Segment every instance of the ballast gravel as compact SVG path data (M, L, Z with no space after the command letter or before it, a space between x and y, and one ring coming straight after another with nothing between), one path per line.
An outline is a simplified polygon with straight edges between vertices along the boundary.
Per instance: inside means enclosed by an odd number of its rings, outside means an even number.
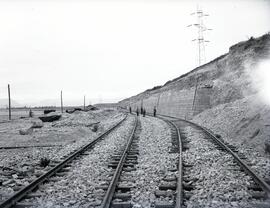
M139 136L139 150L138 163L136 166L136 170L129 173L135 181L135 188L131 189L132 197L132 203L134 208L144 208L153 207L157 199L155 195L155 191L158 190L158 187L162 179L168 174L168 170L174 168L177 162L178 154L173 153L169 153L171 145L171 134L169 126L163 121L159 119L150 117L141 117L141 132Z
M41 186L37 193L42 196L27 200L35 205L35 207L49 208L70 207L91 207L98 206L102 201L105 191L100 187L108 184L107 179L112 171L112 169L108 167L108 163L111 157L114 153L125 145L133 127L135 119L130 116L120 127L116 129L107 136L102 141L97 143L93 149L89 151L89 155L84 156L80 159L72 162L70 170L67 174Z
M188 149L183 152L183 161L184 163L192 166L184 172L184 177L191 181L189 182L194 188L189 194L191 195L190 199L184 202L188 208L197 208L201 207L218 208L224 207L229 208L245 208L252 207L250 204L251 200L251 196L248 190L248 186L252 183L251 178L244 173L240 171L239 167L233 162L233 158L225 152L217 149L212 142L205 138L205 135L200 131L188 126L184 128L184 132L186 135L186 141L188 141Z
M63 160L67 156L74 151L93 140L95 138L119 122L124 118L124 114L114 111L107 111L105 110L97 112L81 112L74 114L64 116L63 120L51 123L46 123L42 129L35 131L31 138L22 136L22 142L19 137L10 138L10 145L17 146L26 145L35 145L40 143L53 144L57 144L56 146L50 147L38 147L11 149L0 149L0 201L3 201L38 177L46 172L49 168L40 167L40 162L41 158L46 158L55 163ZM89 127L81 126L88 119L93 119L87 123L99 122L99 128L97 132L92 132ZM10 132L9 136L16 134L17 131L13 132ZM53 134L56 142L49 137ZM62 132L69 132L69 134L65 133L64 136ZM61 125L56 128L55 124Z

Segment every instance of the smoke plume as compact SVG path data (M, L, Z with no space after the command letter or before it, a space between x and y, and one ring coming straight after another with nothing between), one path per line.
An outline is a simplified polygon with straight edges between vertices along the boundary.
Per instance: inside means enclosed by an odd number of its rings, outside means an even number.
M255 88L258 92L258 94L263 101L269 105L270 105L270 56L269 58L258 63L258 65L253 69L252 70L251 77L252 83Z

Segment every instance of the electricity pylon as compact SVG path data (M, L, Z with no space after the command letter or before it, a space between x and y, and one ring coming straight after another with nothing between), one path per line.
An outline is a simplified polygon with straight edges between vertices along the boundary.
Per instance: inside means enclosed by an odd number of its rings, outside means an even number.
M206 27L203 22L203 18L206 16L210 16L209 15L204 13L202 9L197 5L197 11L190 14L192 15L196 15L197 17L197 23L188 25L187 27L196 26L198 30L198 34L197 38L192 40L193 41L197 41L198 49L198 64L199 66L205 63L205 43L211 41L205 40L204 36L204 32L208 30L213 30Z

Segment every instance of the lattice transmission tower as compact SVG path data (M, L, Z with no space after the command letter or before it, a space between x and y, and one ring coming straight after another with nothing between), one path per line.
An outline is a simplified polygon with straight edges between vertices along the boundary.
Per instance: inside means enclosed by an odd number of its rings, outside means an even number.
M203 22L204 17L209 16L209 14L205 14L202 9L198 4L196 12L191 13L191 15L196 15L197 19L197 23L191 24L186 27L193 27L191 26L197 27L197 38L192 40L192 41L197 42L198 52L198 58L197 56L198 64L199 66L205 63L206 60L205 55L205 44L206 42L210 42L209 40L205 40L204 33L204 32L208 30L213 30L208 28L204 25L204 20Z

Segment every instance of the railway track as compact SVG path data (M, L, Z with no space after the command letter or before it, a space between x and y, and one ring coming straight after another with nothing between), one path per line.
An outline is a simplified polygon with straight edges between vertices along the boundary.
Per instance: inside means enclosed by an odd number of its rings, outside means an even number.
M131 197L129 192L131 188L128 183L122 181L126 179L122 178L121 184L120 181L121 174L123 170L127 172L132 171L137 163L138 155L139 154L138 149L138 135L137 137L138 132L139 121L137 116L134 127L126 145L122 153L113 156L114 160L108 165L115 169L111 180L108 188L102 202L101 206L102 208L117 207L126 207L131 205L130 200ZM119 200L116 199L121 199Z
M24 187L17 192L13 195L4 201L0 203L0 207L2 208L17 207L22 207L31 206L31 204L25 204L21 201L27 197L31 197L31 196L35 197L36 196L32 193L35 191L39 188L39 186L46 182L50 180L50 178L57 175L58 176L63 176L64 172L68 171L72 161L77 159L86 155L88 151L92 149L96 143L102 140L115 129L118 127L126 120L127 116L125 116L122 120L105 132L100 135L95 139L77 150L76 150L68 156L62 161L54 164L50 164L51 168L45 173L39 177L35 180L30 182L30 184Z
M168 175L165 175L159 182L158 188L155 192L156 201L152 206L158 208L182 208L187 206L187 203L194 193L197 184L193 184L194 180L190 176L190 171L196 171L196 166L188 163L182 158L186 151L190 148L188 139L186 137L183 127L189 126L205 136L203 139L211 142L216 149L224 154L228 154L232 157L234 166L232 169L242 174L248 175L253 181L248 189L251 192L252 200L259 200L255 207L265 208L270 206L264 203L264 197L269 197L270 193L270 189L268 184L250 168L247 160L244 155L238 153L237 148L225 142L210 131L199 125L176 117L160 116L159 118L165 121L169 126L171 133L171 142L170 153L175 153L179 154L177 163L177 167L168 170ZM98 189L105 191L100 196L102 201L92 207L98 207L107 208L111 207L115 208L128 207L132 207L132 190L135 184L132 177L132 171L135 171L138 163L139 151L139 136L141 129L141 123L137 116L136 117L131 133L128 138L126 145L122 145L112 156L108 166L113 170L107 179L103 178L109 183L103 183L107 185L102 185ZM34 181L0 204L0 208L15 207L24 207L30 205L22 203L24 198L37 197L32 193L42 184L50 180L49 178L56 175L61 177L70 167L73 160L85 155L88 150L92 149L95 144L102 139L121 124L127 117L94 140L73 153L63 161L56 164L47 172ZM239 166L239 168L234 167Z
M182 151L183 147L182 140L181 140L179 128L171 121L166 119L161 119L167 123L170 129L171 133L171 140L172 144L170 152L173 153L177 153L178 155L177 167L178 168L169 170L171 172L178 177L164 177L159 186L159 191L156 192L156 196L159 198L164 198L169 197L172 203L164 202L162 202L156 203L155 207L158 208L181 208L183 203L183 175L182 166L183 168L182 161Z
M136 170L136 166L138 163L139 152L138 145L139 141L139 136L141 129L141 125L139 120L136 115L136 126L134 126L132 133L129 138L128 142L123 151L114 155L112 160L109 165L111 167L114 169L108 188L107 187L103 188L106 189L106 193L103 199L102 203L100 207L105 208L110 208L108 207L117 208L131 208L134 206L134 202L132 202L132 197L134 196L134 192L132 192L136 183L134 180L132 172ZM182 168L181 152L182 146L180 138L180 134L178 129L176 125L171 121L165 120L169 126L171 131L171 144L170 153L174 153L178 154L177 168L169 169L165 176L161 179L158 186L158 190L155 191L156 202L152 205L157 208L181 208L182 204L182 185L181 166ZM175 177L176 174L179 177Z
M184 126L188 126L194 129L198 132L204 135L204 138L213 144L217 150L223 152L224 154L229 155L232 159L232 170L237 172L238 170L240 176L243 172L243 174L249 176L252 182L250 184L247 191L251 194L250 202L254 204L254 207L269 207L270 187L264 180L264 179L259 176L249 165L251 165L247 158L243 154L238 152L237 148L230 144L225 142L218 136L213 133L209 130L195 123L185 120L174 117L161 115L159 117L163 119L165 118L175 124L180 132L182 140L182 145L183 151L190 148L188 142L185 138L185 134L182 127ZM192 190L196 189L192 184L189 177L186 173L192 170L192 164L188 164L182 163L183 171L183 178L186 180L183 180L182 189L183 193L181 193L182 198L181 202L183 206L185 201L187 201L192 195Z

